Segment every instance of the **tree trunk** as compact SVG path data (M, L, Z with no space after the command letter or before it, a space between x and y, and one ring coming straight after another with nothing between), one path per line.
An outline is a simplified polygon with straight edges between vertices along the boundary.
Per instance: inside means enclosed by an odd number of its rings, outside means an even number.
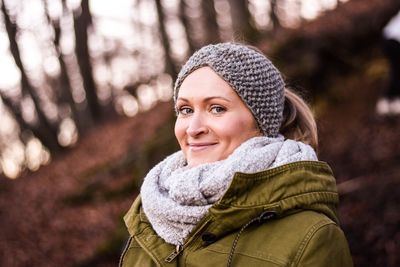
M75 50L80 71L83 82L84 89L86 94L86 98L88 105L89 110L93 121L98 121L101 116L101 110L98 99L96 85L93 76L89 50L88 43L88 29L92 23L92 19L91 14L89 8L89 0L82 0L81 5L81 9L80 13L76 12L74 16L75 44Z
M259 38L259 33L257 29L253 26L254 24L250 13L248 7L248 1L244 0L229 0L230 8L231 12L232 24L234 35L238 41L243 41L252 43L256 42Z
M3 94L1 90L0 91L0 97L2 100L4 104L11 113L13 117L18 124L21 130L20 133L22 133L24 129L25 130L30 130L33 134L36 137L40 140L43 145L53 152L56 152L61 150L61 148L57 141L53 137L49 135L49 132L42 128L29 125L23 118L21 112L13 103L8 97ZM20 139L23 140L23 138Z
M186 13L187 5L185 1L186 0L180 0L179 9L179 17L184 27L185 32L189 49L189 53L190 55L194 53L199 47L200 46L197 46L195 41L192 37L191 31L190 20Z
M176 68L171 56L169 39L166 31L165 24L165 17L162 5L161 0L155 0L156 7L158 16L159 32L160 30L161 39L163 46L164 53L165 59L165 71L169 74L175 79L175 78L177 74Z
M79 134L83 132L85 128L80 118L72 93L72 88L70 83L69 76L67 70L66 64L63 57L60 45L61 28L60 23L60 19L52 20L49 15L47 7L47 1L43 0L43 2L48 23L51 25L54 31L54 37L53 44L55 48L60 66L59 86L58 91L57 98L58 105L67 104L71 109L73 119L77 125L77 129ZM66 6L63 0L63 14L66 9Z
M1 10L4 18L6 30L7 32L10 44L10 50L16 64L20 71L21 75L21 86L23 93L29 95L33 101L38 119L38 125L37 129L41 129L42 134L43 138L49 139L45 141L41 139L43 143L48 143L52 144L49 149L53 151L57 151L61 149L57 141L57 130L50 123L44 113L41 107L39 96L27 77L25 69L22 62L18 45L16 40L17 28L15 24L11 22L10 18L7 12L4 1L1 4ZM41 136L37 136L38 138Z
M272 30L275 31L281 28L281 24L279 20L278 13L278 4L279 0L271 0L270 3L270 17L272 26Z
M202 7L204 23L206 31L206 36L205 43L207 44L220 42L219 29L219 27L217 21L217 15L214 4L214 0L203 0L202 3Z

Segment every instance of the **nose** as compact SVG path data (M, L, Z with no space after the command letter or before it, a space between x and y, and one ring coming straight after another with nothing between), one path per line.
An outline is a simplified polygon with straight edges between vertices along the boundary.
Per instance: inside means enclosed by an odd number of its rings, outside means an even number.
M208 129L205 123L204 118L202 118L201 114L197 113L194 113L190 118L190 119L186 132L189 136L194 137L207 133Z

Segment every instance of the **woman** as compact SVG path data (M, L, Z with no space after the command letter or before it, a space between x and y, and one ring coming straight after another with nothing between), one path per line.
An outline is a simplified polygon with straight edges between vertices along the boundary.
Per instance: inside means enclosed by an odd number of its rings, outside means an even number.
M140 194L124 218L131 237L121 259L122 266L353 266L345 237L339 227L336 212L338 197L334 178L328 164L317 161L316 153L317 139L315 123L308 107L301 99L286 89L280 73L266 57L254 49L240 44L223 43L203 47L188 60L181 70L175 83L174 98L177 117L174 132L182 150L171 155L154 167L145 177Z

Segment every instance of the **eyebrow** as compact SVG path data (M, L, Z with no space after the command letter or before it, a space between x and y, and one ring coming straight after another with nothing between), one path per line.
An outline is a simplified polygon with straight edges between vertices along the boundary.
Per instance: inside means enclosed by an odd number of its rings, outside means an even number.
M204 98L204 100L202 101L207 102L215 99L219 99L224 100L228 102L231 102L231 100L227 98L220 96L212 96ZM178 97L177 100L181 100L187 102L191 102L187 99L182 97Z

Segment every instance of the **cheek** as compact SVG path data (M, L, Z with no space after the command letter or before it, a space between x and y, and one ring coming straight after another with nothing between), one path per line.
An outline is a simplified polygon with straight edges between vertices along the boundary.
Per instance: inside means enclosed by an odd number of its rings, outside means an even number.
M221 127L220 133L225 136L228 141L232 144L230 145L237 147L243 142L252 137L260 135L260 133L258 129L255 121L251 118L243 117L245 118L239 118L235 120L229 120L223 127L221 124L220 129Z
M180 145L181 145L181 141L184 136L185 132L185 128L184 125L181 120L177 119L175 123L174 129L174 133L176 138Z

